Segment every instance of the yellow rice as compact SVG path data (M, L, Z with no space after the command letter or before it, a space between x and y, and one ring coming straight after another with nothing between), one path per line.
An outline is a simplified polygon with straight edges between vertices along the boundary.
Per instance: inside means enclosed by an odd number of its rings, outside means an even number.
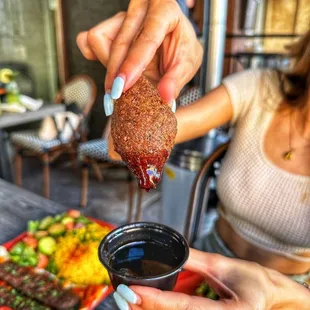
M109 283L109 278L106 270L99 261L98 254L98 249L100 241L109 231L109 229L102 227L95 223L93 223L79 229L77 229L67 233L64 237L59 238L57 245L57 249L54 255L54 259L58 270L57 276L76 284L84 285Z

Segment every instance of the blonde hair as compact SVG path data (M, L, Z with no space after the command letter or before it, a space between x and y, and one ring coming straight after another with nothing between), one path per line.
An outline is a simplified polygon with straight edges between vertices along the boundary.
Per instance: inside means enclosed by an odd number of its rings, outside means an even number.
M293 44L288 47L289 51L289 56L293 58L293 68L287 72L280 72L281 80L281 89L284 97L290 105L296 106L305 104L306 100L309 95L310 81L310 30L299 40Z

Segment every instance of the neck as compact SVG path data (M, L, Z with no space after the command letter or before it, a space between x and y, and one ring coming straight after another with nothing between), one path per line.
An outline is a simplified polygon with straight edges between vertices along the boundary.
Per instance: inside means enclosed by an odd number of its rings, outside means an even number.
M307 100L306 104L301 108L297 108L296 113L296 125L299 129L301 135L306 138L310 138L310 100Z

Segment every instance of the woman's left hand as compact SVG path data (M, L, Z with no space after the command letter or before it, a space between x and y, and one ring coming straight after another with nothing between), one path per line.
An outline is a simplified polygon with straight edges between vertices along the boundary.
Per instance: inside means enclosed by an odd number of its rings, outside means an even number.
M263 267L258 264L241 260L228 258L215 254L210 254L194 250L191 250L190 258L185 268L200 274L205 278L207 283L215 290L220 297L220 300L216 301L201 297L189 296L185 294L172 292L166 292L156 289L145 287L133 286L129 288L123 285L119 286L118 291L114 296L121 310L203 310L207 309L214 310L231 310L235 309L242 310L262 310L277 309L290 310L297 309L302 310L310 309L310 292L305 288L289 279L285 276L277 272Z

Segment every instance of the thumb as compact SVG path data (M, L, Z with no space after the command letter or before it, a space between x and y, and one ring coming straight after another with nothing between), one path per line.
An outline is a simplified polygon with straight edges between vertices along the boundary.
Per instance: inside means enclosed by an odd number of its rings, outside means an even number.
M231 309L227 304L224 309L224 306L221 301L214 301L206 298L200 297L190 296L182 293L178 293L158 290L153 288L136 286L129 287L140 297L141 303L138 305L130 305L132 310L187 310L191 309L200 310L207 309L218 310Z

